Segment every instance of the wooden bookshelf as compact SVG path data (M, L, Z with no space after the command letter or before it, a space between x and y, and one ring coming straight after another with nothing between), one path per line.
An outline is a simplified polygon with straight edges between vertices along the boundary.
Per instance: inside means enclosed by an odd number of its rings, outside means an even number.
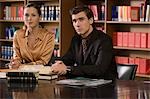
M58 28L59 36L59 42L56 42L55 46L57 47L55 48L60 50L60 56L64 55L68 49L70 44L71 43L67 43L70 42L72 37L74 33L74 32L73 28L68 29L68 26L72 26L69 14L69 9L74 6L75 6L75 0L67 1L69 0L0 0L0 33L0 56L1 58L2 53L1 55L2 50L1 47L6 45L7 46L12 46L12 39L6 39L5 34L5 28L9 26L15 26L21 28L24 24L23 18L22 20L10 19L4 19L4 12L3 8L8 5L9 6L23 6L29 2L34 2L42 4L40 5L51 6L59 6L60 8L59 12L59 16L58 20L41 20L40 23L41 25L51 31L54 28ZM9 62L10 60L11 59L6 59L0 58L0 66L1 64L1 62ZM69 6L68 4L69 2ZM67 18L67 22L66 20Z
M69 9L75 6L75 5L84 4L88 5L93 4L100 6L104 5L104 19L102 20L96 20L95 23L97 27L102 27L104 32L113 37L113 33L116 32L149 32L150 34L150 21L147 22L143 21L144 22L138 21L112 21L112 6L139 6L140 4L145 2L146 0L101 0L69 0L71 1L65 0L2 0L0 1L1 5L8 3L14 5L24 5L28 2L38 2L42 4L51 5L56 5L60 6L60 11L59 20L55 21L56 20L44 21L46 20L41 20L41 24L49 28L50 27L56 26L59 27L60 34L59 35L59 43L56 43L57 48L61 49L60 50L60 56L62 56L65 54L69 47L71 39L74 34L74 30L72 26L71 20L69 14ZM150 48L134 48L126 47L114 46L115 51L117 51L117 55L131 57L138 57L143 58L150 59ZM5 39L4 32L4 28L7 26L12 25L16 25L20 27L23 25L23 21L21 20L4 20L2 17L2 12L0 12L0 46L4 45L7 42L9 42L9 40L3 40ZM147 75L143 75L146 77L147 77ZM0 10L2 11L1 7Z
M148 51L149 53L150 49L150 48L136 48L128 47L124 47L114 46L114 49L118 49L127 50L131 50L135 51L133 50L138 51Z
M137 77L146 77L150 79L150 75L146 74L136 74Z
M81 0L77 0L76 4L78 5L81 4L85 4L87 5L94 4L98 6L101 6L99 5L104 4L105 6L105 19L103 21L99 20L96 20L95 23L98 24L99 24L104 27L104 32L111 36L113 40L113 33L116 32L146 32L150 33L150 21L147 22L143 21L112 21L112 7L115 6L140 6L141 3L145 3L147 1L145 0L117 0L119 1L113 0ZM114 48L116 55L130 57L134 57L134 58L138 57L141 58L150 59L150 48L142 48L130 47L118 46L114 46ZM137 74L137 76L148 77L150 76L147 74L143 75L141 74Z

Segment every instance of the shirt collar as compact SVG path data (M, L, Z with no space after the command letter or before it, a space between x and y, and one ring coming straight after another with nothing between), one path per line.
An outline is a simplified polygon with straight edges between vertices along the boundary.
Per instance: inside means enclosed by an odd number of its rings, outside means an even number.
M36 40L37 39L43 40L43 32L47 32L46 31L42 31L42 28L39 28L39 30L35 36ZM25 33L24 37L28 37L29 33L30 32L25 32Z

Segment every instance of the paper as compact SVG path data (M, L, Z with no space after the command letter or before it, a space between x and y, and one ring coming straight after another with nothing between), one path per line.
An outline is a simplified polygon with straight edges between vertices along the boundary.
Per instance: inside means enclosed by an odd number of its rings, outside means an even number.
M6 72L0 72L0 78L6 78Z
M43 65L28 65L24 64L20 66L18 70L25 71L31 71L40 72L41 68L45 68L44 67Z
M6 78L6 73L9 72L38 72L40 74L50 75L53 74L51 70L51 67L50 66L38 65L28 65L24 64L22 65L17 69L1 69L0 72L0 78Z
M113 81L111 80L97 79L85 79L83 80L79 79L81 80L77 79L67 79L63 80L60 80L55 83L58 84L63 84L70 85L83 86L96 86L104 84L110 83Z
M19 67L19 70L28 71L38 71L40 75L41 74L52 74L52 71L50 66L38 65L23 65Z

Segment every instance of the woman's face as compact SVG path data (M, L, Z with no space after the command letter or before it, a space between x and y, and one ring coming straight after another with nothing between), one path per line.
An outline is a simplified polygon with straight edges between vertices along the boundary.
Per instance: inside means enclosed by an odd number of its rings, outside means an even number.
M24 9L24 22L27 27L33 28L39 26L39 22L41 17L40 17L36 8L32 7L28 7Z

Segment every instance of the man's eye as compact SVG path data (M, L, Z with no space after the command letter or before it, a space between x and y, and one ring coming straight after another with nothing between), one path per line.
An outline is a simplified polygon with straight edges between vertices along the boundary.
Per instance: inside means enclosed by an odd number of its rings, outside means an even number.
M34 14L32 14L32 16L37 16Z
M28 15L30 14L25 14L26 17L30 16Z
M72 22L76 22L76 20L72 20Z

